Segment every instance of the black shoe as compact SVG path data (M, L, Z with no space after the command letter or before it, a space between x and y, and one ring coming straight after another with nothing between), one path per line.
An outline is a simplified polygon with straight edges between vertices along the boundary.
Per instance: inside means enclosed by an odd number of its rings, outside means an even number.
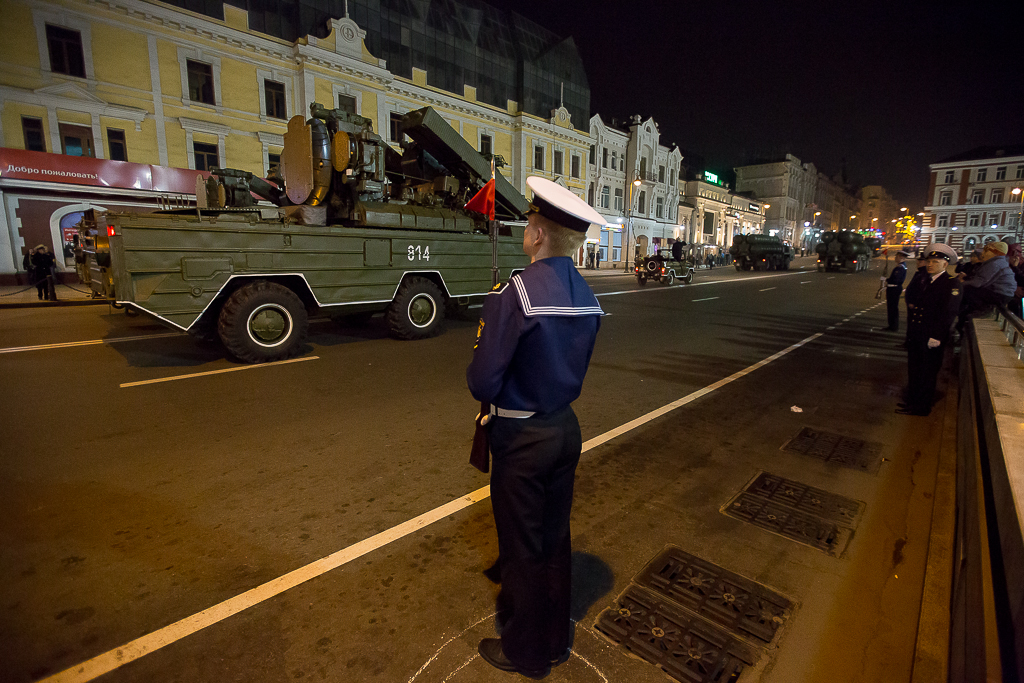
M567 648L559 657L552 658L550 661L551 667L556 667L566 662L570 658L571 654L571 648Z
M550 666L546 666L541 669L535 670L522 669L513 664L504 654L501 645L501 640L497 638L486 638L481 640L478 646L478 651L481 657L488 663L499 670L518 673L528 678L537 680L545 678L550 672Z
M493 583L497 584L501 584L501 573L500 556L493 564L492 566L484 570L483 571L484 576Z

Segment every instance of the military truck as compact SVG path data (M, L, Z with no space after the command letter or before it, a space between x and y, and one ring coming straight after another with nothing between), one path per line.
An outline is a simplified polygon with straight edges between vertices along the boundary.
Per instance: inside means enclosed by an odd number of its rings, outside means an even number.
M790 246L782 242L779 238L767 235L753 233L751 234L738 234L734 236L729 252L732 256L737 271L743 271L788 270L794 255Z
M863 235L853 231L843 230L841 231L830 231L823 233L821 241L815 248L818 255L817 266L819 272L832 272L847 269L851 272L856 272L868 268L873 250L865 241Z
M92 242L84 238L85 270L93 274L93 288L108 294L101 270L107 261L114 302L200 337L219 339L230 354L243 362L273 362L301 353L310 314L364 316L383 311L392 336L418 340L439 333L446 311L465 307L529 263L521 248L528 201L498 173L494 173L496 221L464 209L467 200L490 179L492 166L429 106L403 116L401 132L410 138L398 153L374 132L369 119L313 103L310 118L292 117L285 134L280 176L266 179L234 169L213 169L208 180L197 175L196 207L147 213L107 212L96 217Z

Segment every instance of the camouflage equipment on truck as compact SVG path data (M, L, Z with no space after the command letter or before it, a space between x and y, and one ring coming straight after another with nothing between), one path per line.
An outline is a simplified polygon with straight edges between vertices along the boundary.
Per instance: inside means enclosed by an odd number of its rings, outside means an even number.
M527 201L499 173L496 177L497 222L464 210L466 200L490 178L490 165L429 107L405 115L401 131L410 138L398 153L373 132L368 119L313 104L309 121L297 115L288 123L280 177L265 180L243 171L214 169L209 179L197 178L197 208L149 213L107 213L98 219L97 235L106 231L114 294L118 302L151 315L168 325L204 337L218 337L233 356L249 363L289 358L302 350L310 313L369 314L384 311L391 334L402 339L418 339L439 333L446 311L486 294L495 282L528 265L521 248Z

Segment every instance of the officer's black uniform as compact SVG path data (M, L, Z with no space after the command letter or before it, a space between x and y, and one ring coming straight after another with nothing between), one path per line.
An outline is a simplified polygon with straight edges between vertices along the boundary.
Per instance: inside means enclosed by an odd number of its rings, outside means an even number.
M898 331L899 323L899 302L903 289L903 284L905 280L907 272L905 262L901 262L895 266L886 280L886 297L888 317L888 325L887 329L894 332Z
M499 410L489 423L492 460L491 495L499 542L503 601L512 611L500 635L505 656L521 670L540 671L559 658L570 645L571 548L569 523L575 471L583 445L578 421L570 405L580 394L603 312L591 290L567 256L538 260L485 298L475 354L467 372L468 385L475 399L490 403ZM500 416L508 411L533 415L525 418Z
M922 415L926 415L931 411L936 383L950 335L950 330L957 314L960 298L960 287L958 279L944 271L933 277L927 274L919 278L917 274L906 292L908 311L907 345L908 361L908 386L906 408L900 412ZM937 348L928 348L929 339L939 340L940 344Z

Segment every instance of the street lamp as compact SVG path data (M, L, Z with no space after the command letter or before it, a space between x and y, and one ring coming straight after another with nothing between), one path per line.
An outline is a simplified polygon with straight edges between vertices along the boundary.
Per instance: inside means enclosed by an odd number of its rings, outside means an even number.
M626 243L626 249L623 255L623 267L625 273L627 266L627 262L632 264L632 261L627 261L629 255L630 245L630 240L633 222L632 218L633 208L633 193L634 187L639 188L642 182L638 172L629 187L629 200L627 208Z
M1015 196L1020 196L1020 205L1018 213L1018 217L1017 226L1014 235L1018 244L1020 243L1022 234L1024 234L1022 223L1022 216L1024 216L1024 192L1021 187L1016 187L1010 192Z
M767 203L763 205L764 216L764 220L761 227L762 234L768 234L767 219L767 210L770 208L771 204Z
M849 216L849 220L848 229L852 229L852 220L858 216L855 214Z

